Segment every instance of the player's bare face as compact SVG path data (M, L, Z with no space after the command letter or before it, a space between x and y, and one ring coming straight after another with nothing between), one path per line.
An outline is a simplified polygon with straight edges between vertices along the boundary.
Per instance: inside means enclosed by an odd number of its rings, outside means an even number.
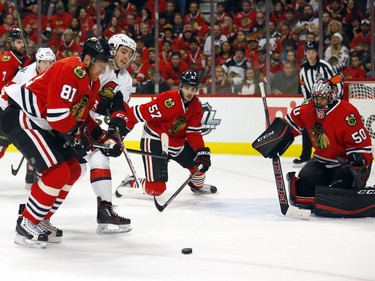
M131 59L133 54L133 51L128 47L122 46L124 47L120 47L116 52L114 60L115 63L117 68L122 69L124 69Z
M25 46L22 39L16 39L13 43L13 51L18 55L24 55L26 52Z
M98 60L97 60L93 63L92 63L88 70L89 77L90 81L96 81L98 80L100 75L105 73L108 65L109 65L108 63Z
M195 95L197 94L198 90L198 88L186 85L183 85L181 89L180 89L182 93L182 98L183 96L184 101L188 102L192 100Z
M307 50L306 53L306 57L310 65L315 65L318 59L318 52L315 50Z
M42 60L38 62L38 72L41 73L48 69L51 65L52 66L55 61L53 60Z

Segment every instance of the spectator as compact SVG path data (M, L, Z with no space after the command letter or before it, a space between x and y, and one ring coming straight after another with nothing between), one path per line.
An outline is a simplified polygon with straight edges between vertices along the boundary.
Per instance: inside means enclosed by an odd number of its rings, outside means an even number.
M359 8L357 2L353 0L348 0L347 3L346 7L343 12L343 21L344 25L350 25L353 19L358 18L363 19L363 14Z
M361 59L358 53L357 52L353 52L352 54L351 52L351 64L348 68L343 71L342 70L342 75L343 75L345 79L350 78L365 78L366 76L366 71L362 64L361 63Z
M270 19L277 25L283 21L284 20L285 20L284 6L282 2L282 1L277 0L274 4L274 10L271 14Z
M286 59L281 63L285 64L287 62L291 63L296 72L297 75L299 72L300 66L300 62L299 64L296 58L296 54L295 51L288 51L286 57Z
M301 41L305 41L306 39L306 35L308 32L312 32L318 28L319 28L319 19L315 14L313 9L311 5L308 4L303 7L303 15L302 19L298 21L293 30L294 33L299 34L299 40Z
M253 36L259 37L264 36L265 32L265 15L262 11L258 11L256 14L256 20L254 24L250 30L250 35Z
M291 62L287 61L283 63L283 70L279 72L275 73L271 80L271 84L272 90L270 91L274 94L297 94L299 93L298 88L299 90L299 77L294 66Z
M132 38L136 38L139 34L140 33L139 28L140 30L139 25L136 21L136 14L134 13L129 13L125 15L125 26L123 27L127 35Z
M73 55L81 52L81 48L80 47L74 39L73 37L74 35L73 31L70 29L66 29L63 34L62 36L62 40L59 45L58 47L58 51L56 55L56 60L73 56Z
M215 93L213 93L211 87L208 87L208 91L209 93L218 94L231 94L233 93L232 89L232 85L225 72L223 67L219 65L215 67Z
M224 69L234 88L234 93L238 93L241 89L243 80L245 76L245 71L246 69L251 67L251 63L249 62L245 56L245 49L242 47L238 47L235 51L234 57L233 58L228 60L223 66Z
M219 54L216 59L216 65L223 65L225 62L233 57L232 47L230 43L227 41L225 41L221 46Z
M216 24L218 24L222 25L224 21L224 18L227 17L231 18L229 12L228 14L225 10L225 6L223 2L218 2L216 5L216 17L215 15Z
M177 51L173 51L171 58L171 62L167 64L166 65L163 71L162 75L164 79L170 88L177 88L179 84L182 73L188 70L189 70L189 65L182 61L181 54Z
M114 35L117 34L121 33L121 28L119 27L119 23L118 18L113 16L110 21L110 22L107 27L107 28L104 29L103 33L103 37L107 38L105 39L107 40ZM84 28L83 30L85 30Z
M348 42L351 42L356 35L360 32L361 18L359 17L352 17L352 19L350 23L346 25L345 32L348 38Z
M154 47L154 37L151 33L150 26L148 23L141 23L140 26L140 35L143 41L146 48Z
M351 42L350 47L350 51L356 51L360 53L360 55L364 56L364 53L367 53L369 50L370 42L371 38L370 33L370 21L366 19L365 19L361 21L361 25L360 28L361 32L356 35Z
M257 37L256 36L252 36L248 38L248 49L247 49L245 54L247 58L251 63L254 67L255 62L257 61L258 51L259 46Z
M172 42L172 46L173 50L182 50L187 51L189 48L190 41L193 40L194 36L192 26L188 24L189 25L185 25L183 31L182 36L177 38Z
M237 94L244 95L249 95L260 94L259 81L256 76L256 73L253 68L247 68L245 74L245 78L243 79L241 91Z
M333 34L337 32L341 33L343 36L344 32L342 24L342 23L336 20L331 20L331 21L328 26L328 31L326 35L325 33L323 38L324 40L324 49L328 47L330 43L330 40ZM346 38L344 38L344 45L347 41Z
M283 23L288 25L290 30L293 30L298 20L295 17L295 13L293 9L289 8L288 7L285 11L285 18L283 22Z
M39 24L38 23L38 5L36 4L32 4L30 7L30 13L26 15L22 21L23 26L25 26L28 24L30 24L33 30L33 33L36 34L38 33ZM41 14L41 30L44 31L46 30L48 23L48 18L43 14Z
M184 28L183 18L181 14L179 13L175 13L174 17L174 21L172 29L173 34L174 38L178 38L183 36L182 35Z
M132 78L132 85L134 86L138 84L139 83L137 80L137 76L142 65L143 65L142 60L142 56L140 52L136 51L135 59L131 62L127 69L127 70Z
M74 38L77 42L78 44L82 43L83 44L86 40L86 33L85 31L81 29L81 26L79 20L75 17L74 17L71 22L70 27L74 34Z
M16 26L15 21L16 23L15 19L12 14L4 14L3 19L4 23L1 25L0 26L0 37L5 39L7 41L10 31Z
M328 62L331 57L335 57L338 59L338 63L344 67L347 67L349 64L349 51L347 47L342 44L343 38L341 34L337 32L332 35L330 46L326 49L324 56L324 59Z
M256 73L256 76L258 76L260 80L261 79L266 76L266 49L264 48L259 48L257 51L257 55L255 61L254 59L253 68Z
M137 9L135 5L130 2L132 1L128 0L120 0L120 2L121 2L119 6L121 13L121 14L125 15L129 13L137 13Z
M152 29L154 25L154 20L152 15L150 11L147 7L143 7L141 10L141 12L140 16L137 21L140 25L140 27L142 23L144 23L148 24L149 28Z
M159 69L163 70L165 66L168 62L170 62L172 51L172 43L171 41L167 39L163 39L162 42L161 51L159 54Z
M215 51L214 52L216 56L220 53L220 48L223 43L223 42L228 41L227 37L226 36L222 34L222 29L220 25L219 24L215 24L213 33L214 35L214 47ZM211 47L212 49L211 42L211 35L206 38L204 46L204 53L206 56L211 55Z
M251 28L253 27L256 21L256 12L252 7L252 3L248 0L243 0L241 4L241 11L235 14L234 19L234 23L237 27L238 29L243 31L247 34L250 33Z
M166 3L166 12L165 10L164 14L166 18L166 22L169 24L173 25L175 22L176 7L175 4L174 0L168 0ZM152 2L154 2L153 0ZM182 17L181 18L182 20Z
M56 13L51 16L49 20L49 25L51 28L53 33L57 35L58 36L62 35L65 30L69 28L71 21L73 17L67 12L65 11L63 3L60 0L55 6L55 11Z
M269 40L270 48L274 53L277 47L277 46L276 42L279 40L281 35L280 34L277 30L276 28L276 24L272 21L270 19L268 27L270 36ZM265 35L259 38L259 46L263 48L266 48L266 37Z
M344 7L339 0L331 0L329 4L327 5L326 9L330 14L332 18L332 19L336 20L340 22L343 22L344 14Z
M316 37L314 33L308 33L306 37L306 41L305 45L299 45L297 50L296 53L296 59L299 64L301 64L305 61L306 57L305 52L305 46L307 42L313 42L317 41L315 39Z
M203 15L199 10L199 2L194 0L190 2L189 7L189 13L185 15L184 20L184 24L187 25L187 24L191 25L192 29L192 31L198 34L196 35L201 37L209 31L209 27L207 24Z
M194 39L190 41L189 49L185 54L184 61L190 66L190 70L195 71L198 75L198 79L199 77L199 80L203 73L204 69L203 63L206 59L206 57L204 53L199 49L198 41L194 38Z
M148 59L148 48L146 48L143 40L141 36L137 36L135 42L136 40L136 50L141 53L142 57L142 62L146 62Z
M82 5L78 4L78 0L69 0L67 6L67 12L74 18L78 18L79 14L79 13L81 6Z
M146 78L147 80L147 70L151 68L151 67L155 67L155 61L156 57L155 48L149 48L148 51L148 59L147 61L143 61L143 63L138 73L137 78L138 82L141 83L145 81Z
M247 44L247 40L245 32L242 30L238 30L236 36L233 41L232 44L233 49L235 50L240 47L245 49L245 52L248 48Z
M228 40L228 41L232 42L234 39L237 33L237 29L233 23L233 19L231 17L227 16L225 16L221 24L222 30L222 34L226 36Z
M164 80L161 74L160 69L158 75L155 74L155 68L151 68L147 70L147 78L144 82L137 86L136 91L137 94L155 94L155 85L158 84L159 86L159 93L161 93L170 89L166 82Z

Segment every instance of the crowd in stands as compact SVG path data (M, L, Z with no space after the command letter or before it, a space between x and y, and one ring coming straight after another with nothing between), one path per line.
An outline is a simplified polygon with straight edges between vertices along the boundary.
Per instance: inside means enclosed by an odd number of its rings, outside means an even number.
M259 93L258 83L266 74L266 28L265 1L255 0L235 0L219 2L215 1L215 21L212 42L209 18L201 13L199 1L163 0L159 1L158 26L159 33L157 45L159 52L155 51L155 17L153 0L136 0L100 1L101 8L97 9L98 1L90 0L42 1L42 7L38 7L36 0L28 0L19 7L23 27L28 36L30 53L36 53L36 46L49 47L54 50L57 59L79 55L83 43L88 37L101 35L108 38L117 33L126 33L137 42L137 53L135 61L128 67L137 93L153 93L153 86L159 82L159 92L178 86L181 73L189 69L197 71L204 92L210 93L212 86L211 80L215 80L215 93L229 93L249 95ZM370 1L340 0L323 0L322 26L320 26L318 13L319 1L313 0L273 0L272 4L269 23L270 63L272 94L297 94L299 81L298 75L299 67L304 60L304 47L307 41L319 40L319 32L323 33L323 58L337 68L345 78L360 78L369 77L371 72L370 47L370 30L369 11L374 11L368 7ZM17 25L17 12L13 1L0 0L1 25L0 30L0 53L9 47L7 37L10 30ZM215 79L211 79L211 41L214 45L215 61ZM38 10L42 13L41 28L38 23ZM156 55L159 62L159 73L155 71ZM41 42L38 42L38 30L42 31Z

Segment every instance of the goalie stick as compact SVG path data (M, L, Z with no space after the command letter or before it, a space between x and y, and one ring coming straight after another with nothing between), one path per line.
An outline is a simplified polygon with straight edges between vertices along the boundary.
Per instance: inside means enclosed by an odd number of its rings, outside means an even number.
M360 176L356 170L354 169L353 165L346 160L342 157L338 156L337 159L344 169L348 171L352 176L354 180L356 189L360 189L363 188L365 185L362 181Z
M272 159L272 162L274 173L277 190L281 213L286 216L298 219L307 219L310 217L311 211L306 209L302 209L289 205L287 197L284 179L282 171L281 163L279 155L276 154ZM264 83L260 81L259 85L261 93L265 115L268 128L270 125L270 120L269 113L266 96L265 92Z
M164 210L183 189L191 180L203 167L203 166L201 163L195 170L185 181L176 191L163 205L160 205L157 201L155 195L154 198L154 202L157 209L161 212Z
M12 163L11 166L11 171L12 175L16 176L18 173L20 169L25 158L23 155L18 166L15 170Z

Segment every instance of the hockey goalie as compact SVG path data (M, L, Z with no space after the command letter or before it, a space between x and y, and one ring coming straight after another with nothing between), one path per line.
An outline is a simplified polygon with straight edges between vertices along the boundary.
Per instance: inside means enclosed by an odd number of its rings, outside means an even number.
M302 208L311 209L317 216L336 217L375 217L375 187L365 186L369 177L373 160L371 138L361 119L359 112L352 104L338 98L336 86L328 80L323 79L317 81L313 86L311 98L291 111L284 119L276 118L265 132L252 143L253 147L265 157L272 158L277 154L282 155L294 140L296 136L300 135L303 129L307 130L315 151L313 156L305 165L296 176L295 171L287 174L290 204Z

